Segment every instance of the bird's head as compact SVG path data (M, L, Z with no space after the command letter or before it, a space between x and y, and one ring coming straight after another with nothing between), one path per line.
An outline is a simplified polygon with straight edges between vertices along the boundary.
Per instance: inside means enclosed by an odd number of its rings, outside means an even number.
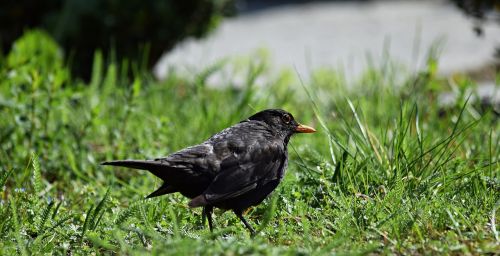
M288 140L293 134L298 133L313 133L317 131L309 126L300 124L294 119L293 115L286 111L279 109L268 109L257 113L247 119L252 120L262 121L270 126L279 134L283 136Z

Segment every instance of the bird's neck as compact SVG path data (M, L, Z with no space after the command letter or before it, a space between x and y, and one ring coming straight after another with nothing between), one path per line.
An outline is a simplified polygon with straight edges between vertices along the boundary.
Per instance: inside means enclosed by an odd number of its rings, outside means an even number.
M284 140L284 146L286 147L287 146L289 141L291 137L291 135L285 135L284 138L283 142Z

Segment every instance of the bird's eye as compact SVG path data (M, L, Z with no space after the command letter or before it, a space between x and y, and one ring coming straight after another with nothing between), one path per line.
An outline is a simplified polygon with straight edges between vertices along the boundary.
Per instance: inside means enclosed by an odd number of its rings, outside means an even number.
M282 120L286 123L288 123L286 124L290 123L291 119L291 116L287 114L285 114L282 116Z

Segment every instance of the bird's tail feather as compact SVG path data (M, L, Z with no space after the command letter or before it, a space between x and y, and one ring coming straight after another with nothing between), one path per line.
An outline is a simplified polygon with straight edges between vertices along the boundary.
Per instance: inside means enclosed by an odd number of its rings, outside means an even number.
M169 168L164 164L158 161L152 160L116 160L114 161L110 161L101 163L101 165L107 165L124 167L136 169L147 170L149 171L156 176L164 180L165 180L167 172L161 171Z
M151 198L159 196L166 194L177 192L178 192L178 190L172 186L167 184L168 183L164 183L163 185L153 192L146 197L147 198Z
M156 160L118 160L114 161L110 161L101 163L103 165L107 165L146 170L150 172L165 182L162 186L146 197L149 198L154 197L170 193L179 192L188 197L192 198L202 193L209 183L209 177L208 177L200 172L193 171L188 168L181 168L169 165L169 163Z

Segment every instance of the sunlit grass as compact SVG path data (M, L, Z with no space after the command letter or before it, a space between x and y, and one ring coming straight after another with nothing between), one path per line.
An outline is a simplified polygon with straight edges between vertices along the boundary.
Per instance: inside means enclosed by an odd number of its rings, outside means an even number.
M465 93L459 95L455 105L444 107L436 100L440 92L448 90L450 82L434 77L434 70L397 78L375 68L348 86L334 70L317 71L307 81L291 83L289 71L278 74L263 88L253 84L265 70L265 61L256 61L251 68L238 67L248 71L247 85L235 89L229 79L219 90L207 86L207 79L218 71L218 65L188 77L179 77L173 73L163 82L156 81L147 74L139 73L132 78L122 74L120 65L106 64L97 53L92 80L87 83L68 77L66 67L58 65L43 69L44 61L36 58L20 66L3 62L0 71L0 184L1 190L0 219L1 255L44 253L69 254L111 253L140 255L145 252L191 254L274 254L391 253L414 254L442 253L475 254L500 251L498 217L500 201L499 127L498 118L491 110L482 108ZM215 222L216 230L213 235L201 224L201 210L188 208L186 199L177 194L148 200L142 199L161 183L147 172L99 166L100 161L114 159L159 157L204 140L214 133L249 116L256 111L271 107L288 109L301 122L314 125L320 131L313 135L295 137L289 146L290 164L285 179L270 199L247 214L260 233L253 239L233 214L216 211ZM472 81L461 79L454 82L462 86L472 86Z

